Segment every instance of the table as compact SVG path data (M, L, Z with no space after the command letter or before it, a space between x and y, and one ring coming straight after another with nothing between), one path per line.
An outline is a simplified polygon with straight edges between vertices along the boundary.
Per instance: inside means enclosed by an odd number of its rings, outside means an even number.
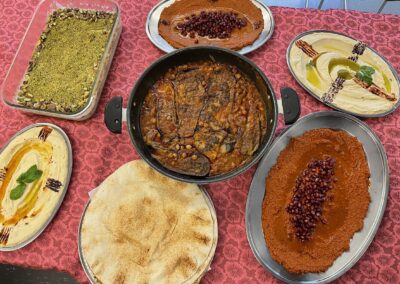
M70 137L74 156L74 166L71 182L65 199L56 217L40 237L27 247L14 252L0 253L0 263L67 271L81 283L88 282L79 262L77 250L77 235L78 225L83 208L88 199L87 193L98 185L109 175L127 161L140 158L132 146L125 126L121 135L115 135L108 132L103 122L104 107L111 97L119 95L127 98L136 80L149 64L164 54L147 39L144 27L147 14L158 0L127 1L121 0L119 4L122 12L123 33L96 113L89 121L73 122L38 116L27 115L0 104L0 146L4 145L9 138L20 129L35 122L50 122L61 126ZM298 33L311 29L329 29L347 34L364 41L387 57L399 73L400 69L400 16L371 14L353 11L279 8L272 7L276 23L276 29L271 39L261 48L248 56L268 75L278 97L280 87L287 85L292 87L299 93L302 106L302 115L312 112L326 110L325 106L310 96L294 81L287 67L285 55L288 44ZM208 189L216 207L219 224L219 242L211 269L204 278L203 283L236 283L279 282L258 264L250 249L246 236L244 218L246 197L255 167L245 173L227 181L209 185ZM382 118L364 120L382 140L388 156L390 171L390 192L385 216L375 239L361 260L337 282L342 283L370 282L375 283L400 283L400 255L400 109L393 114ZM20 41L39 0L1 0L0 5L0 81L3 81ZM280 116L278 134L283 128L283 120Z

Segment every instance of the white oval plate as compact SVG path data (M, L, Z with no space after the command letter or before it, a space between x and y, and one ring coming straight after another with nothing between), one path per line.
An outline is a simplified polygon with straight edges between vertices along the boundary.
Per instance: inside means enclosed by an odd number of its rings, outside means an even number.
M72 158L72 150L69 138L63 130L59 127L53 124L47 123L35 123L19 131L13 136L9 140L5 146L1 149L0 154L7 150L9 144L16 138L20 135L33 128L46 126L52 129L57 132L63 137L67 147L67 159L68 167L66 176L63 182L64 187L58 200L58 201L42 226L37 229L36 233L35 233L24 241L14 246L10 246L0 247L0 251L12 251L17 250L29 244L35 240L46 228L50 223L55 216L59 209L62 203L68 188L72 170L73 159Z
M290 62L290 53L296 41L300 40L304 37L314 33L326 33L327 35L332 34L340 35L348 38L354 41L354 44L360 41L347 35L337 32L326 30L311 30L299 34L292 40L287 49L286 55L286 59L288 67L292 75L299 85L304 89L312 96L321 102L333 109L337 110L359 117L380 117L385 116L395 111L400 105L400 99L395 103L391 109L384 111L380 113L372 114L362 114L354 112L349 111L343 108L339 107L332 103L326 102L324 101L308 87L306 83L298 77L295 73L292 65ZM371 47L367 45L368 50L369 49L384 61L392 72L396 80L400 89L400 79L394 67L390 64L388 60L377 51Z

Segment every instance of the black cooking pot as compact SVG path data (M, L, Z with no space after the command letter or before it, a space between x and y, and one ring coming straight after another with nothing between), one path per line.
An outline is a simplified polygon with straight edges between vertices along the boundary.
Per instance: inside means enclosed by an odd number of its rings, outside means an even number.
M283 112L286 125L296 121L300 114L300 104L296 93L291 88L283 88L281 91L282 100L277 100L270 82L264 74L252 61L236 52L226 49L215 47L203 46L180 49L168 54L159 59L146 69L134 86L130 96L127 109L122 109L122 97L115 97L110 100L105 109L105 122L108 129L114 133L121 133L121 123L126 120L131 140L140 156L152 167L161 173L174 179L192 183L203 184L225 180L238 175L244 172L257 162L266 152L273 139L278 120L278 112ZM212 60L236 66L241 71L249 77L255 84L265 103L267 119L267 132L258 149L253 155L252 159L245 164L232 171L216 176L210 176L200 177L181 174L168 169L151 156L150 150L145 144L141 133L140 120L140 113L144 99L150 89L160 77L164 75L171 67L199 60Z

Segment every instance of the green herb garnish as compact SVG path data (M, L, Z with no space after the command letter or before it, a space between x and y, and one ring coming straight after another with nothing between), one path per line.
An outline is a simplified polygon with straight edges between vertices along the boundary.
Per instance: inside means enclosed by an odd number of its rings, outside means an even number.
M363 65L365 66L361 66L359 70L357 72L355 76L359 79L366 83L366 84L371 85L373 81L372 76L375 72L374 68L367 66Z
M22 183L30 183L41 177L42 173L42 171L38 170L37 166L35 165L31 167L25 172L26 173L21 174L17 180L17 182Z
M23 194L26 188L26 184L22 183L23 184L18 184L10 193L10 199L12 200L16 200L20 198Z
M313 60L310 60L306 65L306 67L311 68L311 67L315 67L315 64Z
M23 194L26 189L28 183L32 183L33 182L41 177L43 172L42 171L38 169L36 165L33 165L25 172L20 175L17 180L18 184L15 188L11 190L10 195L10 199L12 200L16 200L20 198Z

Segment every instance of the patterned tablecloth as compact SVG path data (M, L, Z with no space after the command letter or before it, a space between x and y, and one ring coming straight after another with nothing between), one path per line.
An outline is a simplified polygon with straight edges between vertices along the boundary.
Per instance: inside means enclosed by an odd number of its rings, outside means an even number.
M111 97L119 95L127 99L136 80L149 64L164 54L147 39L144 26L147 14L158 0L126 1L119 2L122 13L123 32L96 114L89 120L82 122L73 122L23 114L0 103L0 146L4 145L11 136L21 128L36 122L50 122L61 126L70 137L73 149L74 165L71 182L65 199L56 217L40 237L26 247L16 252L0 252L0 262L38 268L50 268L69 272L80 282L87 281L79 261L77 249L77 233L79 220L90 191L120 166L130 160L139 158L131 143L125 126L121 135L110 134L103 122L104 107ZM288 44L297 34L310 29L327 29L345 33L366 42L387 57L399 73L400 69L400 16L381 15L339 10L320 11L312 9L271 8L277 24L272 38L261 48L248 56L265 72L279 96L279 88L288 84L300 94L303 115L328 108L307 94L293 79L287 67L285 55ZM245 173L228 181L212 184L208 188L216 208L219 221L219 241L211 271L206 274L203 283L238 283L277 282L269 272L265 271L252 254L246 237L245 226L245 202L255 167ZM364 120L377 134L383 143L388 156L390 169L390 192L384 218L374 241L360 261L337 282L366 282L400 283L400 202L400 109L393 114L383 118ZM0 0L0 82L2 82L39 0ZM278 133L283 129L283 121L280 117Z

